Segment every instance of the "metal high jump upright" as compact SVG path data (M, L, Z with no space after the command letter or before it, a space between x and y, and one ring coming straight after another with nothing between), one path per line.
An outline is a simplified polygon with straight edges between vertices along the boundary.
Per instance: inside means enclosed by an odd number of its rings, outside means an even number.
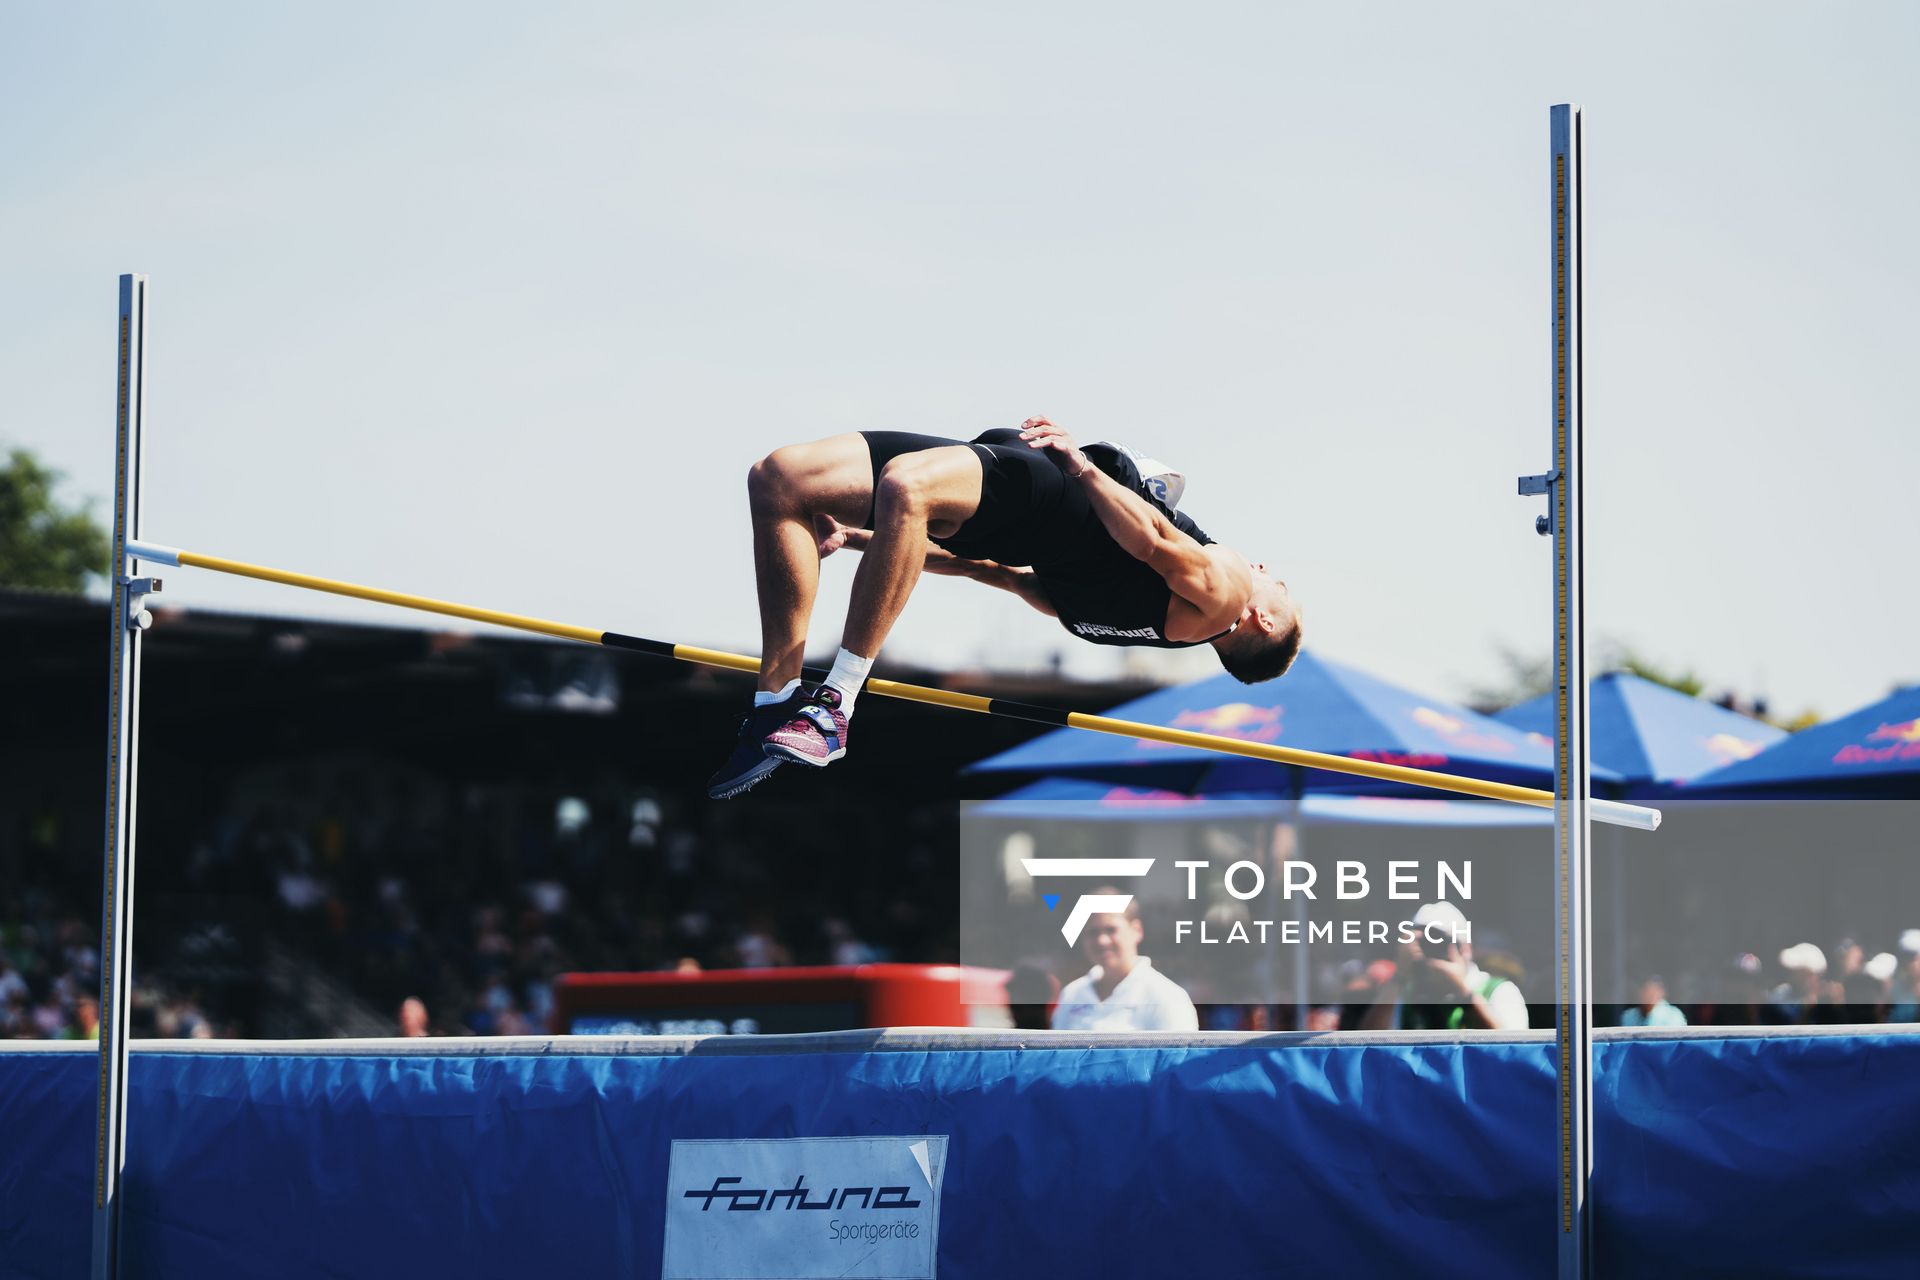
M119 1267L122 1176L125 1164L128 1035L131 998L131 952L138 765L142 633L152 620L144 606L147 595L159 590L159 580L137 576L137 561L129 559L128 544L140 538L148 281L143 274L120 276L117 343L116 492L112 536L107 773L100 970L100 1058L96 1122L95 1194L92 1225L92 1275L95 1280L113 1280Z
M1564 103L1550 108L1551 471L1519 479L1520 494L1547 494L1550 511L1536 522L1537 531L1552 538L1556 739L1555 869L1557 1126L1558 1130L1558 1276L1563 1280L1583 1280L1592 1273L1590 1182L1592 1167L1592 1058L1590 846L1590 749L1583 584L1582 489L1581 151L1579 106Z

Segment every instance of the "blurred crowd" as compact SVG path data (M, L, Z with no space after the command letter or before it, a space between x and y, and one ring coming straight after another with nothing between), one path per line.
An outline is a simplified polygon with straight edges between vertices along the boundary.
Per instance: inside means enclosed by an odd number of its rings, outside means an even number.
M96 1040L99 1034L100 951L95 923L64 911L49 892L36 888L0 896L0 1038L27 1039ZM194 993L164 980L149 980L143 977L135 983L129 1014L134 1035L167 1038L203 1038L235 1034L235 1028L218 1026L198 1004Z
M394 772L309 767L257 775L173 857L142 847L141 901L190 903L187 912L141 911L136 958L135 1035L236 1036L289 1033L285 1007L273 1029L259 1012L288 994L263 989L266 972L317 973L398 1032L404 1005L413 1028L439 1034L517 1034L549 1031L555 976L567 971L638 971L953 959L958 947L951 894L951 806L901 807L854 813L826 828L792 805L713 806L627 788L463 787ZM77 883L0 896L0 1035L77 1038L97 1034L98 928ZM202 971L185 956L221 944L251 989L215 991L181 978ZM339 1029L313 1025L300 1034L330 1034Z
M1862 942L1847 936L1825 950L1809 941L1789 946L1768 959L1750 951L1737 955L1721 974L1689 973L1678 976L1673 990L1664 976L1644 973L1631 980L1630 1001L1596 1005L1595 1025L1637 1027L1842 1025L1920 1022L1920 929L1904 929L1888 948L1869 955ZM1367 1010L1404 978L1405 956L1344 961L1334 978L1344 1003L1314 1009L1312 1029L1327 1030L1358 1027ZM1525 968L1511 952L1494 947L1479 959L1487 973L1524 985ZM1551 1025L1553 1012L1550 1004L1534 1011L1533 1027Z
M1851 937L1841 938L1827 951L1808 941L1783 949L1770 965L1753 953L1744 953L1733 962L1733 982L1738 999L1706 1007L1721 1025L1743 1020L1769 1024L1837 1024L1920 1021L1920 928L1908 928L1892 941L1891 949L1868 955L1865 945Z
M200 850L210 872L238 857L272 869L272 897L284 931L373 1007L393 1011L410 998L423 1001L432 1031L519 1035L550 1029L554 979L563 972L766 967L782 965L930 959L939 939L913 889L912 868L933 866L936 823L902 820L891 841L874 841L900 860L890 873L821 875L835 852L797 834L799 816L776 807L680 806L645 792L598 795L468 790L454 798L430 788L398 786L374 807L339 801L303 821L285 805L268 806L232 829L219 832Z
M585 783L454 783L363 759L262 767L195 823L154 829L143 843L131 1018L136 1036L209 1037L343 1034L342 1000L358 1011L353 1033L516 1034L552 1030L555 977L566 971L651 971L899 961L950 962L960 953L952 802L835 805L833 823L820 823L801 792L730 806L683 799L610 779ZM1597 1008L1596 1023L1628 1026L1861 1024L1920 1021L1920 930L1736 955L1719 973L1630 974L1626 1001ZM51 812L30 817L0 874L0 1037L87 1039L98 1035L101 950L91 823L57 822ZM1315 982L1341 1000L1313 1010L1311 1028L1361 1027L1372 1010L1411 991L1419 956L1387 954L1346 959ZM1446 961L1474 982L1509 983L1538 1002L1548 986L1492 934L1477 955ZM1217 1005L1194 983L1203 1028L1287 1029L1294 1008ZM1060 970L1015 1000L1045 1006L1078 971ZM331 1004L309 999L304 974L341 993ZM1551 1000L1532 1005L1531 1026L1551 1025Z
M42 1039L92 1039L98 1036L98 1010L99 954L90 928L76 918L55 916L43 893L9 901L0 924L0 1037Z

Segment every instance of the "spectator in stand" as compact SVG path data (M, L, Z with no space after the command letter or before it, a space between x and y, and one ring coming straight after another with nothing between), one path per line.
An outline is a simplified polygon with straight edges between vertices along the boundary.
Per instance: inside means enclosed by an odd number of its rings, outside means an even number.
M752 969L784 966L793 964L792 956L776 934L769 918L763 913L756 913L735 941L734 949L739 967Z
M0 952L0 1010L10 1005L17 999L22 1000L29 998L31 993L27 982L15 968L7 955Z
M0 1038L32 1038L34 1034L32 1018L28 1003L29 997L23 994L14 997L6 1003L0 1003Z
M1920 928L1911 928L1902 932L1899 939L1896 972L1889 998L1888 1021L1907 1023L1920 1021Z
M1626 1009L1622 1014L1621 1025L1627 1027L1669 1028L1687 1026L1687 1020L1682 1011L1667 1001L1667 993L1662 978L1650 975L1641 984L1638 991L1638 1003Z
M66 1018L65 1010L57 997L51 995L33 1007L31 1017L36 1037L46 1039L65 1038Z
M496 973L487 980L466 1020L474 1034L485 1035L508 1034L502 1027L513 1024L510 1015L516 1012L515 996L503 975Z
M1828 981L1833 984L1844 986L1847 979L1860 971L1867 958L1862 947L1851 935L1840 939L1829 954L1830 963Z
M1373 1006L1361 1023L1367 1029L1471 1030L1475 1029L1524 1030L1530 1025L1526 1002L1517 982L1485 973L1473 962L1470 924L1456 904L1442 901L1423 905L1408 924L1412 937L1401 944L1395 977L1378 988Z
M1091 916L1084 927L1081 946L1093 963L1091 971L1062 988L1051 1023L1058 1030L1137 1031L1197 1031L1198 1014L1187 992L1153 967L1151 958L1138 952L1145 930L1136 904L1129 895L1124 911ZM1121 890L1110 887L1093 890L1095 894L1121 897Z
M1060 996L1060 984L1048 967L1039 961L1027 960L1015 965L1007 982L1006 991L1011 1019L1016 1029L1045 1029L1049 1024L1049 1009Z
M851 927L845 920L835 917L826 920L822 926L822 933L830 948L832 963L841 966L855 966L874 962L878 958L871 946L856 936Z
M156 1033L161 1038L210 1038L212 1033L211 1025L193 1000L181 995L171 993L162 997L155 1018Z
M1399 968L1394 960L1386 958L1365 959L1354 958L1344 962L1339 971L1343 1002L1340 1008L1339 1023L1341 1029L1356 1029L1364 1025L1381 988L1394 980Z
M84 977L97 976L99 967L99 954L92 941L92 929L81 921L72 920L62 929L62 957L71 972Z
M1779 956L1779 964L1787 977L1772 992L1769 1003L1772 1022L1783 1024L1809 1023L1823 1020L1829 1006L1837 1002L1830 1000L1825 977L1829 964L1824 952L1814 944L1804 942L1784 949Z
M408 997L400 1006L398 1018L400 1035L407 1038L426 1037L430 1035L428 1011L423 1001L415 997Z
M99 1010L97 1001L91 997L82 997L75 1002L74 1021L71 1038L97 1041L100 1037Z
M1850 974L1840 982L1843 1002L1839 1007L1840 1021L1854 1025L1886 1022L1891 983L1898 965L1896 957L1890 953L1882 952L1863 962L1857 971Z
M1707 1025L1724 1026L1758 1026L1767 1020L1762 1012L1768 1003L1763 977L1763 965L1756 953L1744 952L1735 958L1721 976L1726 988L1724 997L1700 1011L1700 1021Z

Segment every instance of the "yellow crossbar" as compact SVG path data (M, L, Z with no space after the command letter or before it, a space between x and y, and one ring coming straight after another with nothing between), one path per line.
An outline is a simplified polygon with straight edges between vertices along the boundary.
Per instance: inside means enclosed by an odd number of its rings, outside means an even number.
M866 691L895 699L1138 739L1547 809L1556 806L1552 791L1145 723L875 678L868 680ZM128 542L129 556L250 578L580 642L673 658L679 661L755 674L761 662L751 656L654 640L326 578L144 542ZM1590 802L1594 820L1647 830L1659 827L1659 810L1597 798Z

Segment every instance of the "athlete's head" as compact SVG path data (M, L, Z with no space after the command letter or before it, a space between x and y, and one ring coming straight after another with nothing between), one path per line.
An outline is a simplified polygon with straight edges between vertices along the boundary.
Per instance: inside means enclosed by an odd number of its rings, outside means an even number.
M1253 592L1238 624L1230 633L1212 642L1224 668L1243 683L1252 684L1276 678L1288 671L1298 653L1303 632L1300 608L1292 599L1285 583L1272 579L1263 563L1251 562Z

